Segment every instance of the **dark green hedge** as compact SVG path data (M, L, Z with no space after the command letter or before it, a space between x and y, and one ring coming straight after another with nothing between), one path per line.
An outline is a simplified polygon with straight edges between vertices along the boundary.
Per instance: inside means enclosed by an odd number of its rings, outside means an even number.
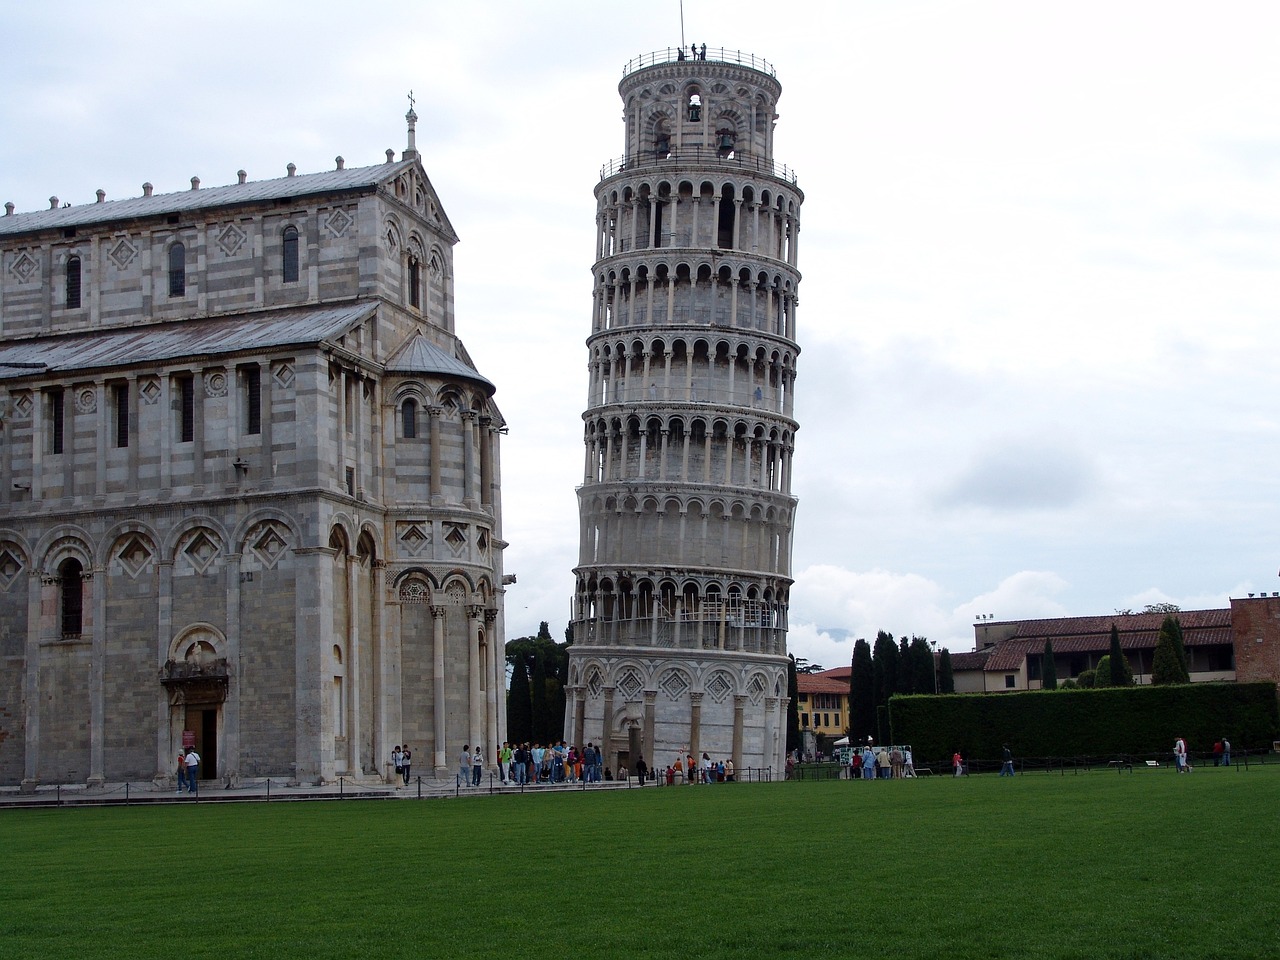
M969 760L997 760L1006 742L1018 757L1062 757L1170 753L1176 736L1184 736L1191 752L1208 752L1216 739L1226 736L1235 749L1269 749L1280 736L1280 714L1275 683L1207 684L1019 692L1021 693L894 696L889 703L892 742L912 744L915 757L926 760L949 758L957 749Z

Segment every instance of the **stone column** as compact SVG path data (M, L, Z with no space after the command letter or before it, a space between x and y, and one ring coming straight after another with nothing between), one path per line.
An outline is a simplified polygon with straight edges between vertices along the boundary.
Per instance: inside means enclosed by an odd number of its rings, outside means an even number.
M468 678L469 682L468 714L469 720L468 743L483 745L487 739L483 728L484 717L481 684L480 640L481 608L473 605L467 608L469 666Z
M732 749L732 758L735 774L742 768L743 760L744 713L748 697L744 695L734 695L734 711Z
M440 605L431 605L430 610L433 622L433 713L435 742L434 747L434 763L437 777L447 774L447 741L445 687L445 608Z
M689 751L694 757L696 764L700 759L700 733L701 707L704 694L700 692L692 692L690 696L691 708L691 716L689 732Z
M483 611L484 623L485 679L486 695L485 699L487 740L484 749L484 756L489 759L490 766L496 768L499 762L496 753L504 734L498 728L498 703L499 691L505 684L500 685L499 677L503 672L499 667L499 663L505 663L505 658L499 656L496 644L495 627L497 616L497 609L488 608Z
M647 755L647 760L651 768L657 768L655 737L656 701L657 691L644 690L643 735L644 749Z
M579 685L570 688L570 694L573 705L573 743L581 748L585 741L585 722L586 690L585 686Z
M600 740L602 750L611 753L614 751L612 722L614 707L614 698L615 686L604 686L603 693L603 703L602 730Z
M157 562L157 597L155 631L156 665L163 666L169 658L169 651L172 638L172 586L173 560L161 557ZM181 744L181 740L174 741L175 710L172 706L168 692L162 685L157 684L156 697L157 722L156 729L156 749L157 777L166 779L172 775L171 762L177 749ZM180 728L176 736L180 738Z
M427 409L429 416L429 490L431 498L433 504L439 503L442 497L440 442L440 431L439 424L441 408L431 405Z
M302 547L295 550L297 561L295 636L296 781L301 782L321 782L335 778L333 717L326 718L327 688L324 675L325 651L331 651L334 644L332 606L335 549L326 547Z
M92 603L85 608L91 610L92 623L86 623L91 638L89 691L90 705L90 770L88 780L89 785L100 785L105 781L104 766L105 701L106 613L106 573L100 569L87 571L83 576L83 583L91 584L90 590Z
M223 652L228 664L228 688L222 708L222 742L218 751L218 758L222 769L214 774L225 774L231 777L233 783L238 776L238 765L240 757L240 708L239 694L241 651L241 577L240 568L242 557L237 544L232 546L237 552L228 555L225 567L226 575L226 648Z
M489 507L493 504L492 437L491 418L482 415L479 419L480 465L480 499L483 506Z
M765 701L764 732L764 743L762 751L762 762L774 767L775 773L779 772L780 763L785 770L785 759L778 756L777 746L778 722L778 697L766 697Z
M33 791L38 783L40 732L39 688L40 644L41 629L45 619L45 610L52 611L56 605L56 578L47 577L34 565L28 582L27 633L25 648L24 726L25 739L23 791Z
M347 699L347 748L346 769L349 775L358 776L363 773L360 755L360 745L362 740L360 698L361 673L359 611L358 585L360 569L359 556L352 554L345 556L347 604L347 628L345 643L347 649L346 682L348 690ZM335 730L338 725L335 718Z
M387 641L385 629L387 600L385 581L385 560L371 558L369 580L367 585L370 591L370 623L369 636L371 648L372 694L372 742L371 773L380 777L385 770L384 764L391 751L388 747L387 694L387 681L389 674L386 649Z

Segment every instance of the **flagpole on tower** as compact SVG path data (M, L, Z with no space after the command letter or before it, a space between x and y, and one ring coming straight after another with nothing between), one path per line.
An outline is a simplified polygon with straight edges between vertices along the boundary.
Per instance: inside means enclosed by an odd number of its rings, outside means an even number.
M683 48L685 44L683 13L683 0L680 0L679 4L680 16L681 42L681 48Z

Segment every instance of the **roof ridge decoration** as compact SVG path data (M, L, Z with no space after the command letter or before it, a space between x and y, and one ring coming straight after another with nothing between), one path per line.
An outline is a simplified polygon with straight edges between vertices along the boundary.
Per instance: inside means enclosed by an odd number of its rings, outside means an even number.
M0 217L0 237L75 226L84 226L277 199L288 199L328 193L376 188L418 162L416 150L414 156L397 161L350 168L341 165L337 169L301 174L295 173L252 182L238 172L237 182L220 186L192 188L164 193L155 193L145 185L141 196L12 214Z

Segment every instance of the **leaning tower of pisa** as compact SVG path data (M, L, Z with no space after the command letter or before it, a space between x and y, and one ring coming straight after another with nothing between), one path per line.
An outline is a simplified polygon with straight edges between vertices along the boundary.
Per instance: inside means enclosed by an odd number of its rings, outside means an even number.
M795 499L791 492L796 361L797 242L802 194L792 170L774 161L774 128L781 87L769 62L737 51L673 49L639 57L626 66L618 89L624 105L624 155L606 164L596 188L596 254L589 338L589 390L584 419L585 467L579 494L580 546L576 573L565 731L578 744L603 743L606 765L633 769L639 754L655 769L689 753L731 761L742 776L781 767L785 751L787 621Z

